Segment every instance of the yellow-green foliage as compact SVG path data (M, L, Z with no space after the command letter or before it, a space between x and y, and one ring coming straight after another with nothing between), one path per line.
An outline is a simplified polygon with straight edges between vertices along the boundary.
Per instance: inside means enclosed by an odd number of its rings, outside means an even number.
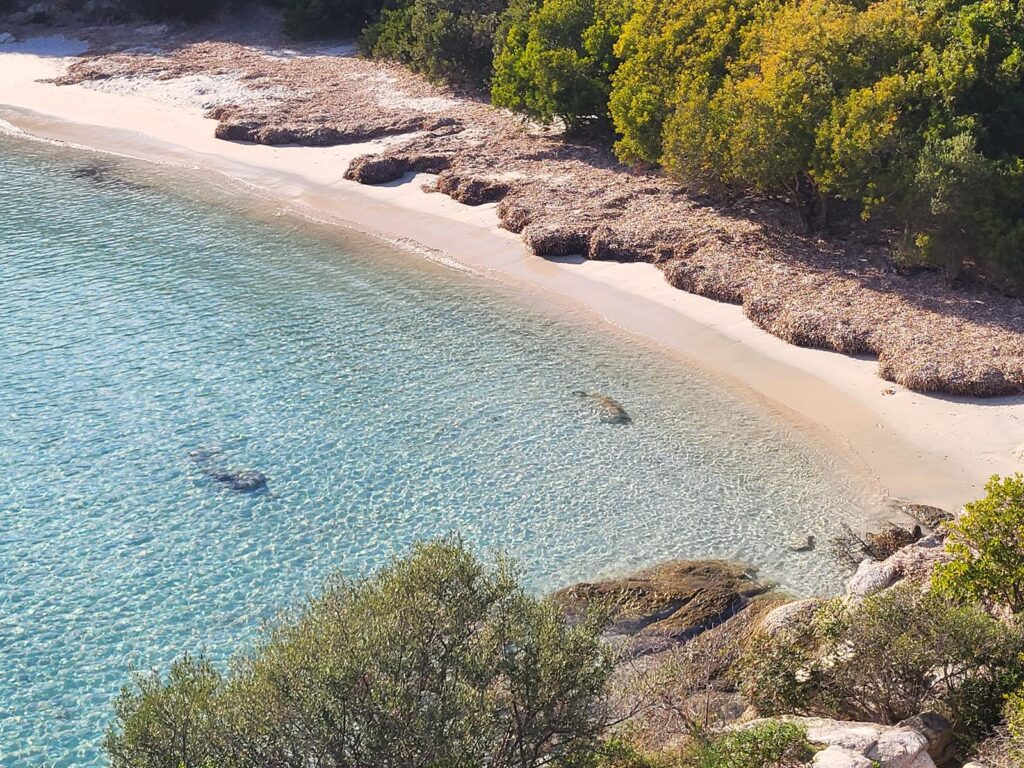
M954 559L936 569L935 582L939 590L958 598L966 597L980 600L995 606L1006 606L1016 613L1024 609L1024 475L1018 474L1006 478L992 477L986 485L987 496L966 505L964 514L949 525L947 547Z
M657 162L662 160L662 137L664 124L673 110L676 92L696 95L717 92L729 62L735 57L743 31L760 10L772 4L774 0L696 0L683 3L678 0L638 0L634 14L625 26L615 49L621 63L612 80L610 110L619 138L615 151L623 160Z

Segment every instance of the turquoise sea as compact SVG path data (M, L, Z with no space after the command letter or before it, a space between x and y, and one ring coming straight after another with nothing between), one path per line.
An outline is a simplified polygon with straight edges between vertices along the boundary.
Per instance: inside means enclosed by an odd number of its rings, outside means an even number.
M181 651L205 649L219 661L254 634L265 617L319 585L330 571L363 574L425 537L457 533L483 552L501 549L519 558L530 586L538 591L671 558L716 556L745 560L798 593L837 590L843 576L824 551L795 555L786 545L811 532L823 543L843 520L859 520L873 511L869 497L802 434L721 384L585 317L532 305L505 287L360 236L338 234L251 200L201 174L146 166L0 136L0 766L103 766L100 743L113 697L133 669L164 667ZM575 390L608 394L623 404L633 423L608 425ZM268 486L257 494L234 491L212 475L241 469L262 472Z

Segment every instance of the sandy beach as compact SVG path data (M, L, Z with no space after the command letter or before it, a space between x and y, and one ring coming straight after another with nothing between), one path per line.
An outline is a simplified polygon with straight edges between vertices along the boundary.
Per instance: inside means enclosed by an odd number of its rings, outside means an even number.
M876 360L793 346L753 325L740 307L689 294L672 287L654 264L593 261L576 257L540 258L530 253L518 236L500 228L495 204L467 207L446 196L420 189L432 176L412 173L395 182L371 188L343 179L350 160L385 146L391 139L332 147L270 146L229 142L214 138L217 121L204 116L203 83L172 80L136 84L56 85L42 81L59 76L86 45L62 38L40 38L0 47L0 119L27 135L144 160L205 169L249 186L255 194L292 206L304 214L440 253L481 274L519 287L531 297L584 309L605 321L658 344L671 354L722 379L723 386L737 386L825 442L884 495L954 509L978 495L988 476L1024 470L1024 463L1015 453L1024 443L1024 396L980 400L921 394L879 379Z

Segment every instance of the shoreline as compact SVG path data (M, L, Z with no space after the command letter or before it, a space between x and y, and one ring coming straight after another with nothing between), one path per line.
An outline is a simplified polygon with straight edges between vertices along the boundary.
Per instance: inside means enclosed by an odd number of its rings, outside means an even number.
M653 264L593 261L572 257L544 259L531 255L518 235L499 229L496 204L468 207L442 194L422 192L421 184L434 178L423 173L380 186L366 186L342 179L350 161L388 145L385 140L325 148L239 144L215 139L216 120L205 118L202 111L137 93L108 92L81 85L57 86L37 81L61 74L74 50L71 46L50 55L37 55L32 44L0 46L0 117L27 135L141 160L209 170L310 217L392 240L412 242L522 291L531 300L565 302L660 347L669 354L735 386L805 430L885 496L955 509L979 495L987 476L1024 470L1012 453L1024 440L1024 396L980 400L919 394L877 378L876 360L793 346L755 326L737 305L721 303L673 288Z

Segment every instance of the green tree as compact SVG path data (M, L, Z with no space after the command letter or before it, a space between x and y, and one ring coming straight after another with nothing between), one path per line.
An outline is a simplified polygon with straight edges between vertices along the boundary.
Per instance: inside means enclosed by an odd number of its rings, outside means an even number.
M186 658L176 664L166 680L145 676L122 693L106 743L114 768L262 768L269 765L359 766L369 768L402 765L529 767L591 754L604 723L603 689L611 668L610 652L599 637L602 619L593 614L571 627L554 604L527 595L506 560L486 567L457 542L419 544L409 557L396 561L371 578L355 581L337 578L299 610L278 620L251 652L237 657L223 679L205 662Z
M637 0L634 13L624 26L615 51L621 62L612 79L610 110L619 139L616 145L616 154L625 161L662 162L664 124L673 111L673 98L678 90L712 93L719 88L729 62L737 55L743 30L763 9L773 5L759 0L696 0L690 4L672 0Z
M947 549L952 555L952 560L936 568L935 583L940 590L957 598L977 599L991 606L1008 606L1015 614L1024 609L1024 475L1016 474L1007 478L992 477L986 485L986 496L965 506L964 514L948 525Z
M386 7L378 20L367 28L360 42L361 49L368 55L400 61L435 80L447 80L478 86L486 85L491 74L495 34L507 5L507 0L404 0L394 6Z
M491 94L494 105L521 112L548 124L558 117L571 132L589 124L609 126L608 103L611 78L618 64L614 49L623 25L630 13L631 0L544 0L539 4L521 1L512 4L495 61Z

